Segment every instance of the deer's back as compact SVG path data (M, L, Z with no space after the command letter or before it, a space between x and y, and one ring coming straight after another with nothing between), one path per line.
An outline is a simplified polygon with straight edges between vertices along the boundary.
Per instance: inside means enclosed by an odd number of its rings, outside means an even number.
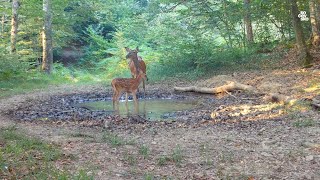
M113 88L115 88L115 90L129 92L131 92L137 89L139 84L140 83L136 80L138 79L130 78L115 78L114 80L113 78L111 85L112 83Z

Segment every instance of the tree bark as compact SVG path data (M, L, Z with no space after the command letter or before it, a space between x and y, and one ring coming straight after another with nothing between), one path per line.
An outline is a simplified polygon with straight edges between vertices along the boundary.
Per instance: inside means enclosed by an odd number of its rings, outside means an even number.
M244 9L245 11L244 20L246 32L246 39L248 43L248 44L252 44L254 42L252 26L250 11L250 0L244 0Z
M231 37L232 32L231 34L230 30L231 28L228 22L227 16L228 17L227 9L227 5L226 0L224 0L223 3L223 19L220 19L222 23L223 22L225 25L225 27L227 31L228 40L229 42L227 43L229 47L233 48L233 41Z
M306 45L302 27L300 19L298 16L299 12L297 4L297 0L290 0L291 4L291 13L293 26L294 30L299 53L299 57L298 57L301 65L305 67L310 67L312 62L312 58Z
M318 23L317 22L318 27L317 27L320 32L320 0L315 0L315 16L316 20Z
M12 12L11 29L11 48L10 52L12 53L16 52L16 43L17 39L18 23L18 12L19 4L19 0L13 0L12 3Z
M43 48L43 54L42 67L42 71L43 71L49 74L51 73L53 64L53 59L52 40L52 4L51 0L43 0L43 4L44 18L44 24L42 36Z
M317 8L315 2L315 0L311 0L309 1L310 17L310 21L312 29L312 44L314 47L318 47L320 44L320 39L319 24L319 20L318 22L316 16Z
M5 14L3 14L1 20L1 36L3 36L4 32L5 16Z

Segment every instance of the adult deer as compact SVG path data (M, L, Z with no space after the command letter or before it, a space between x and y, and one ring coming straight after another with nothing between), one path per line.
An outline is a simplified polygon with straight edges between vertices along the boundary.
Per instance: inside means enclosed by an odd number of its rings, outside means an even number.
M135 108L138 104L137 98L136 94L138 89L138 87L141 82L142 81L146 79L146 75L144 73L140 73L136 78L117 78L113 79L111 83L113 91L113 107L115 110L115 103L117 103L119 108L119 99L122 93L125 92L127 93L126 96L126 105L128 100L127 96L128 94L128 93L132 93L133 99L135 103Z
M136 49L132 50L130 48L126 47L125 48L128 54L126 56L127 59L130 59L129 64L130 69L132 77L135 78L139 75L140 72L143 72L145 74L146 78L147 81L148 79L146 73L146 65L142 58L136 54L140 51L139 50L137 46ZM144 96L145 98L145 80L143 80L143 84Z

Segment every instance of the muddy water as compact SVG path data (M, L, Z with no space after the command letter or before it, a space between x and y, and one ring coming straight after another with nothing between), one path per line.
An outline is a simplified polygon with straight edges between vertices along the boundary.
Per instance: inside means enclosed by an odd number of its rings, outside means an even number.
M125 101L120 101L119 106L119 112L114 112L113 110L112 101L100 101L81 103L76 106L80 107L84 107L92 111L101 111L101 110L115 114L116 113L123 117L127 117L132 115L136 115L138 114L146 119L150 120L165 119L173 119L175 116L175 112L182 111L194 108L197 104L197 101L184 100L162 99L150 99L146 100L140 100L138 107L134 106L134 102L130 100L126 106Z

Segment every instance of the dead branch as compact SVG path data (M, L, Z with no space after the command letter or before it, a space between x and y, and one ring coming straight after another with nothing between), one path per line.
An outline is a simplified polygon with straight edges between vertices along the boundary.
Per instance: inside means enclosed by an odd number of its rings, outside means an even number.
M230 93L231 92L226 91L224 92L231 96L235 98L236 99L238 98Z
M215 94L227 92L231 92L237 90L242 90L246 91L255 92L256 91L254 87L247 85L235 82L230 82L227 84L219 87L213 88L199 87L195 86L183 87L174 87L175 92L176 91L187 92L195 92L211 94Z

